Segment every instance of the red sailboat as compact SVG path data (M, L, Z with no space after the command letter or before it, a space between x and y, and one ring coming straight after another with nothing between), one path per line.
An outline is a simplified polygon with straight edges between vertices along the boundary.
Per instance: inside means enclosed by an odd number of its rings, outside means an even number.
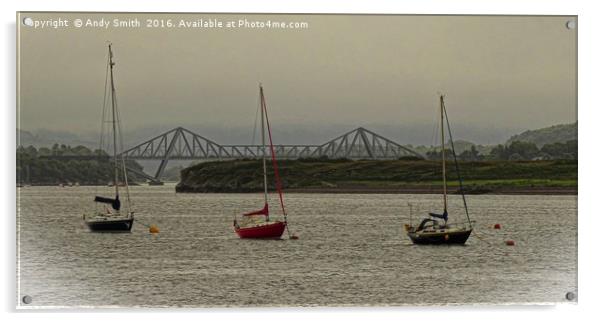
M240 238L271 239L280 239L285 229L290 233L288 230L286 212L283 201L282 188L273 145L270 125L262 85L259 86L260 95L261 127L263 175L264 195L264 207L259 210L243 214L242 220L239 223L235 217L234 222L234 229ZM270 219L267 192L266 152L265 151L265 126L267 123L267 128L270 146L270 151L274 172L276 186L279 196L280 205L284 219L283 221ZM294 235L290 238L296 238Z

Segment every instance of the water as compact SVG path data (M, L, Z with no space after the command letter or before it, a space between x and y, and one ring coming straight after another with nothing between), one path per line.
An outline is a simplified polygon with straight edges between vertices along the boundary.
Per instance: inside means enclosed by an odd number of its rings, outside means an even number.
M131 188L138 222L158 225L160 233L152 236L146 227L136 223L131 233L101 234L88 232L82 221L84 211L93 211L94 187L29 187L20 189L20 263L19 298L26 294L32 297L31 306L167 306L189 307L210 306L377 306L426 304L564 302L567 291L577 291L577 201L575 196L469 196L468 200L478 237L472 235L465 246L413 246L403 231L403 224L409 220L408 201L412 202L415 222L417 214L442 209L439 195L289 194L285 195L291 231L299 236L299 240L239 240L232 229L233 214L261 208L262 198L260 194L175 194L173 185L157 187L139 186ZM462 217L461 197L450 195L450 214L452 219ZM272 195L272 215L279 216L276 197ZM510 248L503 243L507 239L516 240L516 246ZM503 225L500 231L488 227L496 223Z

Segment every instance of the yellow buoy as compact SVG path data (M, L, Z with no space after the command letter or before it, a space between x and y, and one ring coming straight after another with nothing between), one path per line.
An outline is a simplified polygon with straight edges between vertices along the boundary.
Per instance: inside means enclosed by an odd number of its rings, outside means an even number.
M152 234L160 233L159 232L159 228L155 225L151 225L149 228L149 232Z

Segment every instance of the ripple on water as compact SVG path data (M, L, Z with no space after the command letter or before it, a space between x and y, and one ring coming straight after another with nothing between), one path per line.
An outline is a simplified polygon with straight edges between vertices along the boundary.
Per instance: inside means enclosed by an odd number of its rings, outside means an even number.
M32 296L34 305L45 306L239 306L243 305L280 306L318 306L536 302L562 302L567 291L576 291L577 200L575 196L468 196L471 218L477 221L476 232L464 246L413 246L403 232L403 224L409 220L408 201L413 204L414 221L419 214L440 209L440 195L285 194L291 230L300 236L300 240L263 241L238 239L231 228L233 215L261 207L261 197L256 194L175 194L171 185L159 187L136 186L131 189L138 222L158 224L161 232L152 236L143 225L136 224L131 233L113 234L88 233L82 221L83 212L93 210L94 187L61 188L51 187L30 187L21 189L20 213L20 292ZM460 197L450 195L450 216L460 218L463 210ZM272 214L278 217L277 199L272 195ZM507 239L514 239L518 245L509 248L502 243ZM503 225L501 231L487 228L496 223Z

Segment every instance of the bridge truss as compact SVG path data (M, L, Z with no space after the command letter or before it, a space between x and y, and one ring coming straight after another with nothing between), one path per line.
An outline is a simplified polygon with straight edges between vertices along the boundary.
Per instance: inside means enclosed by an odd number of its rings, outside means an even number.
M120 155L127 159L140 160L157 160L161 163L153 176L143 173L146 178L154 182L159 182L169 160L227 160L249 158L253 159L262 157L262 145L222 145L182 127L178 127L130 148ZM424 157L418 153L393 141L364 128L360 127L320 145L274 145L276 159L320 158L379 159L397 159L405 156Z

